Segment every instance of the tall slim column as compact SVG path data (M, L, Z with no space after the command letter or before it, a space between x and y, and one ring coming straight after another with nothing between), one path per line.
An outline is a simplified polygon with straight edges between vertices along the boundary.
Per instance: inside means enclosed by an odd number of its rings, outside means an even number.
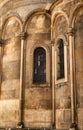
M3 51L3 44L6 42L4 40L0 39L0 99L1 97L1 89L2 77L2 63Z
M24 47L25 37L25 33L23 31L20 36L21 38L21 51L20 64L20 97L19 95L20 101L20 109L19 118L19 122L22 122L23 120L23 77L24 73L23 75L24 71L23 73L24 67ZM21 123L20 125L22 125Z
M76 97L75 99L76 95L76 94L75 90L76 92L75 87L75 61L74 48L74 32L73 28L69 28L68 30L69 44L69 48L70 52L69 50L70 56L70 79L71 93L71 105L72 119L72 127L71 125L72 128L75 127L76 123L76 109L75 104L76 100L75 102Z
M52 127L55 127L55 57L54 44L54 40L51 41L52 49Z

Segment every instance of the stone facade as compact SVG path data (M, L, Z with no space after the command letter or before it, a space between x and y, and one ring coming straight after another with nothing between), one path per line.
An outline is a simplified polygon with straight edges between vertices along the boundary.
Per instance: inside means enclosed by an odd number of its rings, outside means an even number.
M82 80L83 74L83 63L82 59L83 53L83 0L10 0L1 0L0 3L0 127L16 127L18 122L23 121L26 127L35 128L50 128L54 125L54 128L63 130L74 129L74 124L76 124L79 130L83 130L83 78ZM33 65L34 50L39 47L43 47L46 52L46 82L43 84L33 84L33 73L34 63ZM61 38L64 43L64 78L57 80L58 69L58 45Z

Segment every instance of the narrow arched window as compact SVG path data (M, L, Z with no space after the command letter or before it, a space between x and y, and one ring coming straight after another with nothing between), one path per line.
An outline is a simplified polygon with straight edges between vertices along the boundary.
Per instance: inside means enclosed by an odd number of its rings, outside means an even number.
M57 64L58 68L58 72L57 79L65 78L64 77L64 44L62 39L59 40L58 49L58 66Z
M33 70L33 83L45 83L46 81L46 51L41 47L39 47L35 49L34 54L34 60L33 65L34 63Z

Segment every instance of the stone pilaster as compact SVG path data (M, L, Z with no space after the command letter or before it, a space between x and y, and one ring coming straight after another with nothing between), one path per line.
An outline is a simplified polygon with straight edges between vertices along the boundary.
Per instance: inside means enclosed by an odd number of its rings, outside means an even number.
M52 50L52 59L51 57L52 61L52 127L55 127L55 119L56 121L55 116L55 55L54 46L55 40L53 40L55 39L51 40Z
M27 36L28 35L24 32L23 31L20 35L21 41L21 51L20 64L20 98L19 96L20 104L20 116L19 118L20 126L23 124L20 122L23 122L23 91L24 83L23 85L24 75L24 46L25 40ZM19 124L19 123L18 122L18 124Z
M74 45L74 29L72 28L68 28L68 33L67 31L69 43L70 57L70 79L71 93L71 107L72 117L72 121L71 128L77 129L76 128L76 106L75 108L76 102L76 96L75 83L75 59L74 50L75 52L74 48L75 50Z

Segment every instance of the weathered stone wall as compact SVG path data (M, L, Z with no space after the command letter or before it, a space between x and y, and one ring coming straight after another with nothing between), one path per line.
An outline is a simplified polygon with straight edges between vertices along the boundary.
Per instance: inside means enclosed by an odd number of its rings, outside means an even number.
M83 9L83 4L82 0L62 0L54 1L48 0L42 1L34 0L30 1L24 0L20 0L8 1L8 0L0 3L0 37L3 41L0 47L0 101L0 126L6 127L11 126L9 127L14 127L19 122L20 112L20 74L21 46L22 40L24 40L24 55L23 59L24 64L23 79L23 113L22 117L26 127L51 127L54 122L57 129L69 129L72 122L72 113L71 100L72 96L71 93L70 60L70 43L68 33L68 28L74 28L74 33L75 53L75 59L73 59L75 62L75 80L74 85L76 93L76 122L79 128L79 130L83 130L83 115L82 117L83 109L83 83L82 79L83 75L83 64L82 60L83 52L83 40L82 36L83 32L83 14L82 7ZM55 67L56 69L55 56L53 60L52 57L51 39L53 42L55 39L54 48L56 51L56 42L59 37L63 39L67 51L66 56L66 61L65 63L67 67L65 71L67 72L65 79L58 82L54 79L54 87L52 79L56 77L56 72L52 76L52 64L54 60ZM39 47L43 47L46 52L46 84L33 84L33 60L34 50ZM24 32L27 34L25 38L21 40L21 33ZM53 102L54 104L54 111L53 108ZM53 1L55 3L52 5ZM53 115L54 117L56 119L53 119ZM77 6L77 10L75 9ZM54 93L54 98L53 96Z
M68 129L70 127L71 123L71 100L70 96L71 97L70 83L69 76L70 78L69 65L69 46L67 46L67 69L64 71L67 71L67 76L66 74L67 78L66 76L67 79L65 83L63 80L58 83L56 83L58 81L55 81L55 90L56 95L55 99L56 105L55 110L56 108L55 112L56 114L55 116L56 120L55 125L56 123L56 128L59 129ZM54 8L53 13L53 28L54 32L53 33L53 37L55 38L55 42L56 40L56 39L60 37L60 39L63 39L65 45L66 44L68 44L67 34L68 24L68 15L70 15L70 11L72 2L66 2L68 3L62 2L64 3L60 5L59 4L57 8ZM58 43L57 44L58 40L57 42L54 43L55 49L55 51L58 49L56 48ZM64 39L66 39L66 43L65 43ZM57 72L57 69L56 70Z
M51 99L52 101L51 95L52 89L51 91L50 80L50 57L51 53L50 51L51 47L50 42L50 27L51 23L50 22L50 18L44 14L38 14L34 13L32 17L28 19L26 28L28 36L27 40L26 41L26 54L25 52L26 58L26 64L25 69L26 67L25 76L25 104L24 115L24 119L27 126L27 124L31 127L50 127L51 125L51 112L52 106ZM47 71L46 78L46 84L42 84L38 85L33 83L33 62L34 50L38 47L43 47L46 51L46 62L47 66L46 73ZM29 115L29 119L28 117ZM36 120L35 118L36 116Z
M1 93L0 97L1 95L0 106L1 106L0 109L0 125L3 126L10 126L15 125L19 118L19 89L20 85L19 81L20 75L20 67L19 69L20 63L20 39L19 41L18 37L14 37L14 38L6 40L3 46L2 47L2 52L3 56L2 61L2 69L1 74L2 72L2 76L1 81L2 79L1 86Z
M1 56L2 56L1 59L2 64L1 65L1 85L0 92L1 90L0 99L1 99L0 102L0 126L9 126L16 125L19 119L19 97L20 81L20 49L20 38L17 36L20 32L20 24L18 23L16 19L8 19L5 24L3 30L3 38L4 40L2 41Z
M50 43L51 35L50 36L51 28L50 17L45 14L45 11L44 13L36 14L35 13L26 21L26 25L23 29L27 32L28 35L24 42L24 78L25 76L23 83L23 92L24 98L23 96L24 105L23 109L25 126L34 127L46 127L51 126L51 117L52 101L51 103L52 98L51 94L52 92L50 84L50 57L51 53L50 51L51 47ZM22 29L22 20L19 20L19 17L12 17L10 12L9 11L9 15L5 22L5 14L2 19L5 23L3 27L3 31L2 36L4 40L5 40L2 48L3 52L2 63L2 74L1 95L1 105L3 101L5 108L4 110L2 104L1 115L1 126L17 126L15 125L19 122L20 102L19 98L20 96L20 67L21 47L20 49L21 41L19 34L20 36ZM33 77L32 79L33 73L33 63L33 54L34 50L38 47L43 47L46 51L46 62L47 70L46 68L47 73L46 80L46 84L38 85L33 84ZM17 1L15 5L15 9L13 11L17 12L22 18L20 19L24 19L26 20L27 15L33 10L31 9L36 9L40 5L40 7L45 7L45 3L43 4L39 4L34 6L33 4L31 5L23 6L23 2L21 3ZM9 118L5 118L5 114L2 118L2 114L3 114L5 110L7 112L6 117L8 117ZM10 103L10 108L8 111L8 107L7 102ZM3 7L7 10L9 10L10 5L8 8ZM17 9L16 6L21 6ZM10 4L8 2L7 5L9 5ZM13 7L14 9L14 4ZM15 106L17 105L18 107ZM10 111L10 116L9 114Z
M75 57L76 71L76 82L75 86L77 91L77 113L78 125L79 129L83 129L83 78L82 80L83 74L83 59L82 61L83 53L83 9L79 8L81 9L79 10L78 11L75 22Z
M72 27L72 24L75 32L74 40L75 38L75 59L72 60L75 60L76 68L76 79L74 83L76 93L77 93L76 97L77 102L78 106L77 104L78 109L76 109L76 110L78 114L76 116L76 112L75 115L76 119L79 129L83 129L83 117L81 116L82 110L83 112L82 101L82 96L83 92L82 90L83 86L82 79L82 67L83 69L82 58L83 55L82 50L83 52L82 44L83 40L82 36L83 32L83 25L82 18L83 20L82 16L83 12L81 7L79 12L76 19L74 19L76 16L75 12L77 11L73 9L77 6L76 4L82 1L68 1L64 0L62 3L57 5L57 7L52 10L52 14L53 30L53 39L55 39L55 45L54 43L55 49L56 52L56 39L59 38L59 37L64 39L64 36L67 40L68 45L67 48L67 81L65 82L61 81L58 83L57 84L55 80L55 88L56 97L55 101L56 103L55 112L56 122L55 122L57 130L58 129L66 129L70 127L72 120L71 104L71 100L72 96L71 96L70 75L70 63L69 59L70 59L69 53L70 45L68 36L67 31L68 31L68 27ZM73 25L73 20L71 20L71 16L75 21L75 25ZM73 45L73 40L72 43Z

